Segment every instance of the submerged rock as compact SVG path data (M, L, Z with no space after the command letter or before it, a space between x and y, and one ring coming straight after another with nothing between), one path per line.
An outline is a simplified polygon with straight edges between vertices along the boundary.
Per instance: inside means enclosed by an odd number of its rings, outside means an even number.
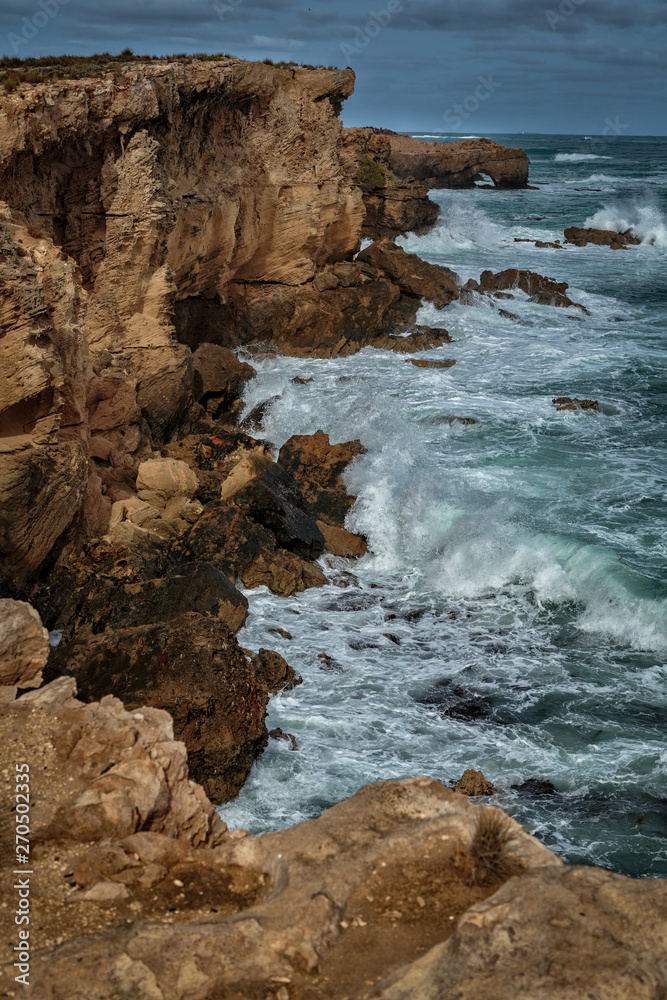
M598 400L582 399L567 397L557 397L552 399L552 403L556 405L557 411L561 411L590 410L600 412Z
M550 781L537 779L528 779L519 784L514 784L509 786L520 793L537 797L550 796L555 794L559 791Z
M438 361L432 361L420 359L411 359L410 363L415 366L421 368L440 369L453 367L456 363L456 359L450 359Z

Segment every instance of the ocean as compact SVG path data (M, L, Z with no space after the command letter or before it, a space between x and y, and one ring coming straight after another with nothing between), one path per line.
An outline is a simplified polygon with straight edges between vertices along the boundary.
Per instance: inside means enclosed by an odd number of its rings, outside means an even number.
M457 359L450 369L417 369L402 355L369 349L342 360L280 358L253 361L259 373L246 389L247 408L276 395L264 421L264 436L279 446L292 435L324 430L334 442L359 438L369 451L349 466L345 481L358 498L346 525L369 537L370 553L355 564L325 556L321 566L338 584L285 599L261 589L247 592L251 616L238 638L243 646L277 648L304 678L304 685L272 699L267 724L295 735L299 749L272 739L237 799L219 809L226 823L259 833L309 819L371 781L427 774L449 784L468 768L481 769L499 790L495 800L568 863L594 864L634 876L667 876L667 505L667 138L495 135L496 141L528 151L535 190L433 191L442 216L430 233L398 239L405 249L452 268L465 280L487 269L524 268L570 283L569 296L592 313L530 304L522 294L501 304L510 316L489 305L421 308L419 322L447 327L455 342L421 357ZM618 252L605 247L542 249L514 238L553 241L570 225L636 230L643 245ZM551 398L563 395L597 399L601 411L557 412ZM512 787L532 779L551 782L557 791L540 797ZM448 424L451 415L475 418L475 425ZM296 375L315 380L302 386L289 382ZM292 640L267 631L287 628Z

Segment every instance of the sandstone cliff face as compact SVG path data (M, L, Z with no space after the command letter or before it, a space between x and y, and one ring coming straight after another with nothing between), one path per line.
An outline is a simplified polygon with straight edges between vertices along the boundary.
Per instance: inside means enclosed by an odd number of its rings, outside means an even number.
M21 86L0 101L0 279L6 292L0 307L2 377L7 389L0 404L0 551L5 575L20 589L72 538L78 541L105 533L111 521L126 540L154 515L136 502L136 471L201 416L198 399L218 421L237 400L245 377L222 349L266 341L289 353L341 356L370 345L407 352L447 342L446 330L412 329L423 290L377 260L352 262L364 232L384 236L433 223L436 207L426 197L428 183L469 184L484 169L500 184L522 184L528 167L525 155L490 143L429 144L371 130L344 130L337 116L354 83L353 71L278 67L227 58L215 61L132 63L123 75ZM373 155L405 179L363 194L357 174L359 157ZM158 528L162 538L173 534L166 514ZM176 517L177 525L194 516L192 505ZM132 516L113 505L133 501Z
M355 80L352 71L283 69L231 59L224 61L136 65L122 77L26 86L3 98L0 110L0 186L7 203L0 216L1 278L4 290L0 320L8 335L2 346L3 395L0 414L3 495L0 546L8 575L20 584L34 573L85 506L85 530L92 535L108 525L111 504L106 481L132 480L140 459L150 456L156 441L168 439L192 403L195 376L190 349L203 340L202 313L217 327L229 280L297 286L313 277L318 267L350 255L358 248L364 211L359 188L342 172L337 154L342 125L336 117Z

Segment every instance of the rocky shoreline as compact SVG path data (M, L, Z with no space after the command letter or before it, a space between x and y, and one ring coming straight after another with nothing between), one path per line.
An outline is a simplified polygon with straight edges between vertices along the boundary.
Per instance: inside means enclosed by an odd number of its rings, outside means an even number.
M344 470L364 449L362 440L333 443L323 431L291 437L278 452L262 435L262 407L242 421L244 388L257 372L234 351L337 358L371 347L413 355L452 342L447 330L417 325L419 305L492 304L521 295L581 320L589 311L567 295L567 283L513 268L462 284L454 272L399 249L392 237L432 226L438 217L429 187L469 187L488 176L499 188L528 186L527 155L483 139L442 145L374 129L343 129L338 114L355 81L352 71L280 67L229 60L158 61L94 79L25 85L0 98L0 251L3 399L0 415L0 698L7 770L20 744L36 763L31 835L43 914L35 934L31 989L35 997L86 997L92 975L99 998L168 998L494 996L519 975L543 997L567 994L652 997L667 983L653 959L667 900L663 882L638 882L595 869L569 868L498 810L467 802L486 785L462 786L460 795L427 778L369 786L312 822L259 838L227 829L213 807L236 796L269 739L265 718L269 697L302 681L278 652L243 649L236 635L248 616L244 590L264 586L280 596L328 585L319 559L325 553L351 560L364 555L368 541L344 527L354 500L345 487ZM628 234L609 240L595 231L567 230L569 241L619 246L636 241ZM606 973L632 950L644 971L629 966L611 986ZM583 928L573 911L584 898L591 910ZM569 409L597 408L595 401L568 399ZM456 363L418 358L412 364L428 368ZM583 972L584 954L595 942L596 960ZM574 972L562 963L574 947Z

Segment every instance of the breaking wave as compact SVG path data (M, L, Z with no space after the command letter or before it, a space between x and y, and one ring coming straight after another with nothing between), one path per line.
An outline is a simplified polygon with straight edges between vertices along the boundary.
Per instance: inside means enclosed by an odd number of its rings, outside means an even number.
M585 220L584 226L621 232L630 230L642 239L643 243L665 249L667 248L667 221L659 205L651 200L634 199L629 201L610 203Z
M612 157L592 154L566 153L560 153L555 155L554 160L557 163L578 163L599 160L612 159Z

